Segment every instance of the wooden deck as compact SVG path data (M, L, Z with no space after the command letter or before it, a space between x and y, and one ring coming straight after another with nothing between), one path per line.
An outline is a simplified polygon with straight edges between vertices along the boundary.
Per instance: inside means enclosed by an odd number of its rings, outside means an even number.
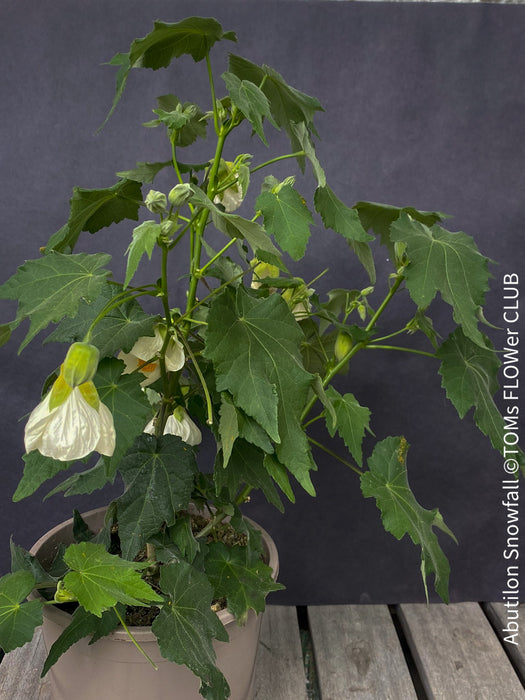
M518 646L502 641L506 624L505 608L500 604L460 603L447 606L410 604L394 606L372 605L324 606L304 608L269 606L264 617L257 662L255 700L407 700L420 699L457 700L525 700L525 651L518 636ZM53 700L49 687L39 676L45 654L41 638L38 634L31 643L7 655L0 665L0 700ZM525 605L519 610L525 617ZM523 642L525 646L525 620Z

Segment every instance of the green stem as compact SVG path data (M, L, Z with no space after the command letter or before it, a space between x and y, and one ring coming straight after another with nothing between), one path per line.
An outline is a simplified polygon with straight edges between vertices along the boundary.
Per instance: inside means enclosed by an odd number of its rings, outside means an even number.
M214 126L217 137L220 132L218 112L217 113L216 97L213 76L209 54L210 53L206 53L206 62L211 93L213 109Z
M215 255L198 271L199 276L203 276L208 268L226 252L233 244L237 242L238 238L233 238Z
M307 435L308 441L331 456L335 458L346 466L350 468L355 472L361 476L364 472L351 463L345 460L328 448L312 438Z
M152 665L155 670L158 670L158 667L136 640L130 631L124 620L120 614L115 606L112 607L123 628L127 634L134 645L138 650L148 661Z
M211 426L213 423L213 410L211 396L203 374L192 350L186 338L182 334L181 338L185 348L192 361L194 369L195 369L204 392L207 410L207 424Z
M298 157L307 155L304 151L299 151L294 153L283 155L269 160L255 167L250 170L250 175L257 171L272 164L286 159Z
M84 342L89 343L93 330L97 324L107 316L111 311L129 301L138 297L147 295L152 296L157 293L152 290L156 289L156 285L146 285L152 288L147 291L145 287L135 289L129 292L122 292L118 294L105 304L105 305L90 325L88 330L84 338ZM137 289L142 289L142 291L137 291Z
M172 156L172 160L173 166L180 184L184 184L184 181L180 172L176 156L175 135L171 138Z
M366 346L366 349L376 349L395 350L407 352L422 355L433 358L436 358L436 355L428 352L410 348L398 346L384 345L374 344L376 343L371 343Z

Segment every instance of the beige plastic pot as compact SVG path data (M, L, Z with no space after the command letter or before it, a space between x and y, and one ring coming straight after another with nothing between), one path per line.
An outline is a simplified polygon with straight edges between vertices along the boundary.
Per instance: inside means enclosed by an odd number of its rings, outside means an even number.
M87 638L75 643L48 672L53 692L53 700L142 700L147 697L156 700L203 700L198 690L200 682L187 668L168 661L161 656L155 636L149 627L130 627L132 634L158 666L158 671L140 654L122 627L90 646ZM218 665L231 687L231 700L251 700L253 696L254 670L261 619L251 610L245 626L239 627L230 613L226 609L217 614L229 633L229 642L214 642ZM73 520L70 519L52 529L36 542L30 551L44 566L52 561L61 543L68 544L73 543ZM44 606L43 636L47 652L69 623L72 617L56 606ZM266 554L275 579L278 573L278 554L273 540L257 523L249 521L261 531ZM106 509L100 508L82 515L92 531L102 529Z

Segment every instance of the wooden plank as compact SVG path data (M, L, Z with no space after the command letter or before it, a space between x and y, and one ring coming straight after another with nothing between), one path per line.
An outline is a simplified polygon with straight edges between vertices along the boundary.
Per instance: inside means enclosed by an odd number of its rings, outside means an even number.
M40 630L37 630L32 641L20 648L14 650L6 655L0 664L0 698L7 700L52 700L51 687L46 679L39 679L46 656L44 645Z
M404 604L399 606L399 616L423 684L429 698L437 700L463 699L490 700L517 700L525 698L525 692L489 622L478 603L448 604Z
M503 640L514 633L514 625L511 625L512 629L506 632L504 630L509 628L509 615L505 606L503 603L489 603L481 605L491 621L500 640L506 652L510 657L520 677L521 682L525 683L525 652L522 641L525 637L525 604L518 605L518 619L519 631L518 636L514 638L517 644L514 644Z
M341 605L337 606L317 606L308 608L309 621L314 647L320 689L323 700L401 700L413 700L417 697L395 628L387 605Z
M263 618L255 671L255 685L254 700L307 700L306 684L299 629L295 607L281 606L267 606Z

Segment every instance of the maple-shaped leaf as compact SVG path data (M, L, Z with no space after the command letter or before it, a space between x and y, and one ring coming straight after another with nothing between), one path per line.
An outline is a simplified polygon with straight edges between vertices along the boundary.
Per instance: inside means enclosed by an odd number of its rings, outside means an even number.
M232 73L225 72L222 76L232 101L250 123L257 134L261 139L265 145L268 145L264 134L263 125L263 119L265 118L277 127L272 117L268 100L263 91L256 85L248 80L242 80Z
M128 260L124 285L124 289L128 286L136 271L143 255L146 254L150 260L158 239L161 233L161 229L160 224L152 220L148 220L133 229L132 238L132 242L127 249Z
M186 102L182 103L175 95L167 94L157 98L159 108L152 111L158 115L158 119L148 122L144 126L155 127L162 123L167 127L169 139L175 147L186 147L192 144L199 138L206 138L207 125L205 115L196 103ZM179 171L183 171L178 163Z
M69 469L74 462L66 462L43 456L38 450L34 450L23 456L24 464L24 469L22 477L13 496L13 501L17 502L31 495L46 481L52 478L62 471Z
M78 240L80 233L84 231L94 233L103 228L126 219L138 220L138 213L142 200L142 194L139 182L123 179L111 187L102 189L87 189L75 187L70 202L70 212L68 221L60 230L53 234L47 244L46 251L69 252L73 250Z
M169 527L174 524L176 511L187 508L193 489L195 476L197 471L194 451L178 437L169 434L159 438L152 435L144 434L139 436L118 467L126 487L124 494L116 501L119 526L119 534L123 555L133 557L146 542L148 537L158 532L165 522Z
M253 609L256 613L262 613L265 608L265 599L269 592L284 589L282 585L275 582L272 577L272 569L259 559L254 562L248 560L247 548L242 546L229 547L220 542L215 542L208 545L205 560L205 570L214 588L216 598L227 598L227 607L236 618L238 624L243 624L246 620L249 610Z
M441 361L439 372L442 377L442 385L448 397L458 411L459 416L463 418L470 409L474 407L474 419L479 429L490 439L493 446L503 454L505 447L505 421L493 398L499 388L497 374L501 363L495 351L487 339L487 346L483 348L466 337L461 328L457 328L438 349L436 355ZM524 454L520 451L515 455L523 468L525 468ZM516 423L512 418L507 417L511 424Z
M158 322L158 317L152 316L145 313L139 303L134 299L128 299L109 311L92 327L93 323L119 293L121 288L106 283L97 298L90 303L82 301L79 306L78 312L74 318L65 318L50 335L45 338L44 343L51 342L61 342L70 344L83 341L90 330L89 342L99 349L100 357L111 357L120 350L129 353L138 338L142 336L154 336L154 325Z
M422 211L418 210L413 207L399 207L373 202L360 201L355 204L353 208L358 212L363 228L367 231L371 228L375 233L380 235L382 245L384 245L389 249L391 257L394 258L394 247L393 243L390 239L390 227L395 220L397 220L402 213L406 213L412 218L430 227L448 217L447 215L439 212Z
M113 608L102 613L101 618L88 612L82 607L78 607L71 617L71 621L52 645L45 661L41 676L43 677L62 655L74 644L78 641L86 637L91 637L90 644L96 640L109 634L121 623Z
M116 91L112 107L103 125L107 122L117 105L124 91L129 73L132 68L149 68L155 70L169 65L173 59L185 55L191 55L194 61L198 62L204 59L214 44L223 39L236 41L235 32L224 32L220 24L214 18L189 17L177 23L154 22L154 29L145 37L133 40L128 53L117 53L108 64L119 66L116 81Z
M160 585L164 593L169 596L169 603L164 605L152 624L152 630L157 638L162 656L172 662L185 665L201 680L201 694L206 698L224 700L229 697L229 689L227 681L215 665L216 658L212 640L228 641L228 635L217 615L212 610L213 589L205 574L186 562L182 561L161 566Z
M135 168L125 171L121 171L116 173L118 177L142 183L152 184L157 174L163 169L173 165L172 160L157 162L138 162Z
M282 513L284 509L272 479L265 465L265 453L255 446L239 438L234 444L227 464L223 465L220 453L214 472L214 478L218 494L225 488L233 501L241 486L248 485L263 492L269 503L275 505Z
M304 255L310 234L310 226L313 222L313 218L301 195L289 184L280 188L278 192L267 191L258 196L255 207L262 212L266 230L273 234L279 246L295 260L301 259Z
M369 430L369 422L371 413L368 408L361 406L353 394L349 393L341 395L332 387L328 387L326 391L326 395L332 406L335 412L336 418L336 425L334 425L329 411L324 411L328 430L331 436L334 437L336 430L343 439L347 447L360 467L362 464L362 443L366 429Z
M489 289L488 259L480 254L472 238L461 232L450 232L437 225L430 227L412 218L403 212L392 225L390 235L392 241L406 243L409 262L404 272L408 289L411 297L418 307L426 309L439 290L443 300L452 306L454 320L463 327L464 334L482 347L486 347L483 336L478 329L479 311L483 304L485 292Z
M43 603L40 599L27 602L23 602L35 586L35 579L29 571L20 570L13 573L7 574L0 579L0 648L6 653L29 642L33 637L35 629L42 624L42 613Z
M292 473L309 494L314 492L308 472L316 467L312 460L309 445L301 426L300 418L313 378L303 367L299 347L304 335L284 300L277 294L264 298L251 297L242 287L235 291L227 289L215 298L209 312L204 355L213 361L216 372L216 386L219 391L228 391L239 408L258 422L276 444L277 457Z
M105 358L99 364L94 380L100 399L112 413L116 434L116 444L112 456L101 456L105 466L105 472L108 477L113 478L121 460L133 443L137 435L141 434L147 422L151 419L152 409L146 394L142 390L140 384L141 376L136 373L132 374L121 374L124 367L123 361L114 358Z
M293 150L297 153L296 159L302 172L304 172L305 158L309 160L314 174L317 181L318 187L324 188L326 185L326 175L317 157L311 133L311 127L304 121L290 123L290 138Z
M420 545L422 560L421 569L426 592L426 578L431 574L435 574L434 585L436 591L444 601L448 603L448 584L450 568L447 558L439 546L438 540L433 528L441 529L454 539L453 535L445 525L438 509L427 510L418 503L408 484L406 462L408 444L403 437L388 437L377 444L368 462L369 470L361 476L361 489L365 497L374 497L380 510L384 529L400 540L407 533L414 543Z
M98 296L109 272L103 268L112 258L106 254L86 254L66 255L58 253L51 253L39 259L28 261L18 268L17 272L0 287L0 299L18 299L17 325L27 317L30 321L30 328L20 347L19 352L42 330L52 323L58 323L63 317L75 316L82 300L92 301Z
M221 211L207 196L199 187L193 187L193 195L191 201L209 210L211 214L213 222L217 229L233 238L238 238L245 239L252 248L254 252L259 259L279 265L280 255L279 250L275 247L265 229L255 222L235 214L231 214Z
M329 228L340 234L348 241L358 241L365 242L373 240L373 236L369 235L364 229L356 209L347 207L335 194L329 186L325 185L316 189L314 196L314 203L316 211L320 214L325 228Z
M313 119L316 111L323 111L322 106L316 98L311 97L289 85L279 73L267 65L259 66L239 56L230 55L229 70L241 80L247 80L260 87L268 99L271 113L277 125L285 129L295 151L299 143L294 128L296 124L303 122L309 127L313 127Z
M63 580L65 589L74 595L85 610L99 617L107 610L119 602L127 605L148 606L153 603L161 603L165 601L141 578L139 571L147 566L147 562L133 562L108 553L103 545L89 542L69 545L64 554L64 560L70 570Z

